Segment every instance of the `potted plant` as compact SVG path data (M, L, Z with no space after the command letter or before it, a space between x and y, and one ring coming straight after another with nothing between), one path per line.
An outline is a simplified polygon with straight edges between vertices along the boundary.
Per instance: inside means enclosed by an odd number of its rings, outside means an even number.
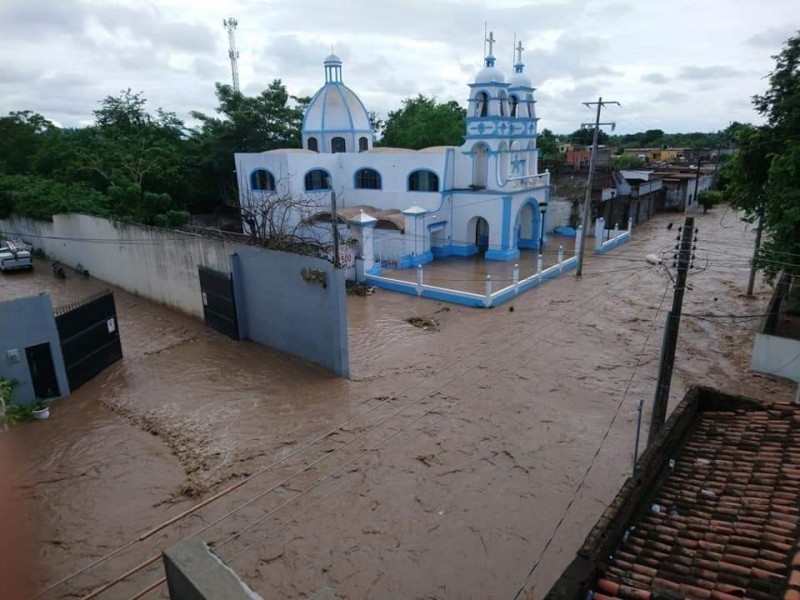
M33 406L32 417L36 420L45 420L49 419L50 415L50 411L49 407L43 400L37 399Z

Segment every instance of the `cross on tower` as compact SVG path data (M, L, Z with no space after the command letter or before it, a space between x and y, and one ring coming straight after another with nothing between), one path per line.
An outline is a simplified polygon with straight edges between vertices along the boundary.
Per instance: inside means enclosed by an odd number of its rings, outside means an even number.
M488 42L489 46L489 56L493 55L493 45L496 40L493 36L493 32L489 32L489 37L485 40Z
M517 56L517 61L518 63L522 63L522 53L524 49L521 41L519 41L516 48Z

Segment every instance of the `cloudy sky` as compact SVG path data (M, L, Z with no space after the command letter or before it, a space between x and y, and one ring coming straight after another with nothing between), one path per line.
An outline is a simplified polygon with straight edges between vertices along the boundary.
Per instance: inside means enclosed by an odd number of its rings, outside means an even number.
M89 123L99 100L126 88L144 92L151 108L160 106L187 118L190 110L214 111L214 81L231 81L223 18L236 16L242 90L253 95L279 77L294 95L310 95L322 84L322 61L332 46L344 61L344 81L361 96L368 108L384 116L407 96L422 93L465 104L468 84L482 65L484 22L495 32L498 66L510 74L514 33L525 45L524 63L536 87L541 126L568 133L594 116L581 102L603 98L622 102L622 108L609 107L602 120L617 121L617 133L659 128L669 132L718 130L734 120L755 121L749 97L762 91L780 46L800 25L796 0L496 0L492 2L433 0L0 0L0 114L30 108L68 127Z

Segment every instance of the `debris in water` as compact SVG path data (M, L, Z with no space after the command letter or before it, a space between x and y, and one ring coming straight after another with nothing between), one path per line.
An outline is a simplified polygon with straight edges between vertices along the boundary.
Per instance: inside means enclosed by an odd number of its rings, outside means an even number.
M414 316L406 319L407 322L414 326L424 330L438 330L439 326L439 322L435 318L429 317Z
M653 265L659 265L663 262L661 258L654 254L649 254L645 256L645 261Z
M366 296L374 294L375 288L371 286L361 283L350 281L346 281L346 291L348 295L362 296Z

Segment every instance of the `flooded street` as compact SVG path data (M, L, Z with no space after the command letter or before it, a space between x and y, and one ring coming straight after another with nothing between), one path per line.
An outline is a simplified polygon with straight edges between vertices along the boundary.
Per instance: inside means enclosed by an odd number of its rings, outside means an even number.
M638 400L645 398L645 440L665 318L673 290L666 270L645 263L644 255L665 251L670 263L680 216L663 214L636 228L631 242L605 255L587 255L583 279L569 274L546 283L493 310L472 309L379 290L372 296L347 298L352 381L341 380L320 369L249 342L233 342L193 319L114 288L125 358L54 406L51 420L22 425L0 434L16 451L23 475L15 483L25 498L24 517L39 540L33 583L43 598L81 597L133 568L137 571L98 598L165 597L159 551L187 535L199 535L264 598L512 598L524 584L523 597L542 599L631 469ZM753 233L724 207L695 218L699 233L696 267L689 279L671 395L673 407L693 382L739 394L791 398L790 384L748 372L754 330L771 290L758 283L756 299L744 298ZM56 306L109 286L71 274L66 281L54 279L43 262L34 273L0 278L0 300L49 292ZM480 266L466 260L455 278L481 285ZM233 485L237 488L162 529L153 529ZM405 322L410 316L435 317L439 328L422 330Z

